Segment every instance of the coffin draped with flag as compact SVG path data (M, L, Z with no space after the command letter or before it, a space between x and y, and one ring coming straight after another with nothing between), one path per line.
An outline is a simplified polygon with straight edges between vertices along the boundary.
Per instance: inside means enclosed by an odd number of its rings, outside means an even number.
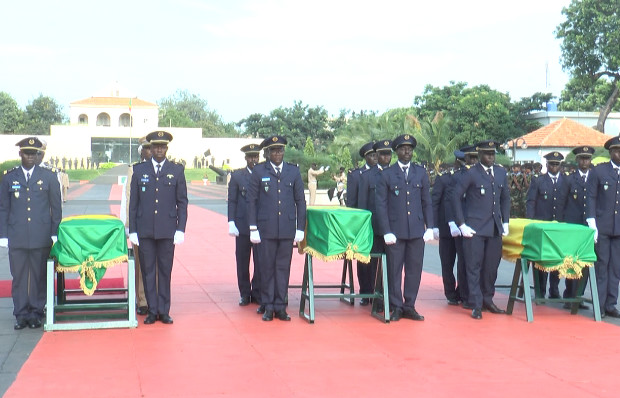
M371 221L372 212L366 210L334 206L308 206L307 211L307 221L305 239L299 246L299 251L324 261L329 261L339 259L357 260L369 264L373 240L373 233Z
M99 281L103 278L107 268L128 261L127 244L123 222L115 216L101 215L84 215L64 218L60 224L58 232L58 240L51 249L50 257L57 259L56 272L78 272L80 276L80 286L86 295L92 295L96 289Z
M581 277L583 268L592 266L596 259L594 248L594 231L586 226L575 224L517 218L509 220L509 236L503 237L503 258L510 261L515 261L520 258L524 258L534 262L537 269L547 272L558 271L561 278L576 279Z

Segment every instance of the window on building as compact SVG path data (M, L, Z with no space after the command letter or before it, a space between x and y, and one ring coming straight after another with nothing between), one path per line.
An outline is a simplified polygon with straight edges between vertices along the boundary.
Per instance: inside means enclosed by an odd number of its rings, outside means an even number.
M125 114L121 114L119 118L119 126L122 127L130 127L132 126L132 122L131 117L129 113L123 113Z
M80 114L78 120L78 124L83 125L88 125L88 116L85 114Z
M101 126L110 127L110 116L106 113L100 113L97 117L97 121L96 125L98 126Z

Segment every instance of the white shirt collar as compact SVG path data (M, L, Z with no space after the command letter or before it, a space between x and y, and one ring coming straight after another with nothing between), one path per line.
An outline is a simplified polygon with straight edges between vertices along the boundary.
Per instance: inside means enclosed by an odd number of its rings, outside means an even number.
M162 160L162 162L157 162L152 156L151 158L152 162L155 172L157 169L157 165L160 164L163 169L164 162L165 164L166 159Z
M22 165L21 167L24 174L24 178L28 179L27 178L27 174L31 174L30 175L31 178L34 170L34 165L30 170L26 170Z
M248 173L252 174L252 170L248 167L246 165L246 169L250 172Z
M549 177L553 179L556 178L554 179L559 179L559 177L560 173L558 173L555 175L554 175L550 173L548 173Z
M411 163L405 164L401 163L403 162L398 161L399 166L402 170L403 167L410 167Z
M278 166L275 165L274 163L270 162L271 165L274 171L275 170L277 169L275 168L279 167L281 173L283 170L283 166L284 162L283 162Z

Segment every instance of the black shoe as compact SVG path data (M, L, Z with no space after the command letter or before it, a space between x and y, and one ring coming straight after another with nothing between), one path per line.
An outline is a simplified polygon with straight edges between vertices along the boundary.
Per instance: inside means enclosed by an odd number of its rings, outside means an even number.
M264 305L260 305L257 309L257 311L256 309L257 314L264 314L265 312L265 307Z
M173 323L173 319L167 314L163 314L165 315L159 315L159 319L162 323L167 324L171 324Z
M368 298L363 298L361 299L360 300L360 306L368 306L370 303L370 299Z
M494 314L505 314L505 310L503 310L498 307L492 302L491 303L487 305L488 304L483 305L483 308Z
M258 299L257 296L258 295L251 295L251 300L250 298L251 303L260 304Z
M463 301L462 308L470 310L473 310L474 308L473 306L468 303L464 302Z
M265 321L272 321L274 317L274 311L272 310L265 310L264 315L263 313L262 320Z
M157 315L150 313L149 312L144 320L144 324L153 324L155 323L157 319Z
M392 313L390 317L390 321L398 321L402 318L403 314L403 312L401 308L396 308Z
M450 298L448 299L447 300L449 305L456 306L460 303L459 302L457 299Z
M379 313L383 313L384 311L384 301L381 299L376 299L377 301L377 312Z
M472 312L471 317L475 319L482 319L482 313L481 309L473 309Z
M250 296L242 296L238 302L239 306L246 306L250 304L251 298Z
M280 310L275 312L275 317L282 321L290 321L291 319L290 317L285 310Z
M28 326L30 329L34 329L39 328L42 326L42 323L40 319L36 318L34 319L30 319L28 322Z
M614 318L620 318L620 311L617 310L619 309L614 308L614 309L605 311L605 315Z
M404 318L413 320L418 321L422 321L424 320L424 316L420 315L415 309L416 308L413 308L409 309L404 309L402 317Z
M141 306L137 308L137 315L141 315L142 316L147 314L148 312L148 307L144 306Z
M14 330L21 330L25 328L28 326L28 322L26 320L22 319L18 320L17 319L14 325Z

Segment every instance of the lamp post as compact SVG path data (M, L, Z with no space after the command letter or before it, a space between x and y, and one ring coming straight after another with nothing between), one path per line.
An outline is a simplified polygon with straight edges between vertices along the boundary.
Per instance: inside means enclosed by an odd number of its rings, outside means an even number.
M527 144L524 138L520 137L512 140L512 159L514 164L516 160L516 151L518 146L519 146L523 149L527 149ZM502 147L506 150L510 149L510 145L506 141Z

